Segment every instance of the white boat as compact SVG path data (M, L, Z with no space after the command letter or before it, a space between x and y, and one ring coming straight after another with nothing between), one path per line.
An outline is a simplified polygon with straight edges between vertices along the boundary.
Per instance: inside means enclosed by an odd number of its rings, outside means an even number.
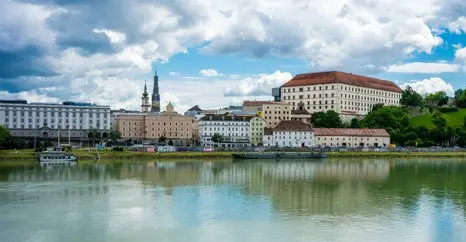
M78 157L70 153L68 153L60 151L48 151L40 153L39 158L39 163L46 166L51 165L76 165L78 160Z

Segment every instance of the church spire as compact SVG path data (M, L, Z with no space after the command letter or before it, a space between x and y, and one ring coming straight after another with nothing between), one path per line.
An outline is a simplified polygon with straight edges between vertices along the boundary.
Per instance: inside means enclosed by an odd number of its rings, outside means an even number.
M159 85L158 83L159 79L156 68L154 72L153 86L152 99L152 103L151 112L160 112L160 98L159 89Z
M147 89L147 81L145 81L144 89L143 96L143 97L147 97L148 96Z
M148 112L149 110L150 105L149 103L149 99L147 91L147 86L145 82L144 89L144 90L141 100L142 101L141 106L142 112Z

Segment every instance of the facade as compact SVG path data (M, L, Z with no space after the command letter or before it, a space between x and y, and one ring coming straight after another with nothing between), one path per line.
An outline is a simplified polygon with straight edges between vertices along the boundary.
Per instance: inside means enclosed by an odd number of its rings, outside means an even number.
M292 109L298 109L299 105L303 105L309 113L313 113L322 111L333 110L340 114L343 120L349 120L355 117L360 118L366 115L372 109L373 105L381 103L387 106L399 106L401 97L402 89L392 82L348 73L332 71L333 72L327 72L300 74L281 86L281 100L292 105Z
M264 143L262 143L262 139L264 134L264 128L266 127L266 123L264 119L259 116L255 116L251 118L250 123L250 144L253 146L260 146Z
M120 133L122 139L149 140L158 143L160 137L166 137L165 144L171 140L175 146L191 146L193 143L193 117L181 115L174 111L173 106L170 102L166 107L166 111L159 113L136 113L119 115L116 120L117 125L116 128Z
M277 126L281 121L291 120L291 117L292 105L288 103L282 102L268 102L270 103L263 104L262 107L262 114L264 119L267 123L267 127L269 128L273 128Z
M227 148L240 147L246 147L250 145L251 139L251 128L252 126L250 121L255 117L253 116L222 115L214 114L208 114L201 118L199 124L201 146L208 147L223 147ZM215 134L221 135L223 139L221 142L217 142L211 141ZM261 132L255 130L255 133ZM258 123L255 120L254 123Z
M287 120L281 122L274 128L267 128L264 133L263 140L264 146L287 147L311 147L315 146L314 141L314 134L312 128L310 124L299 121Z
M314 128L314 132L315 140L316 145L322 147L387 147L390 143L390 136L388 132L384 129L358 129L336 128Z
M74 141L81 141L87 139L87 131L92 128L99 130L103 137L107 137L111 128L110 123L110 106L100 106L89 103L82 103L67 101L60 104L56 103L29 103L25 100L0 100L0 123L10 130L11 135L18 137L29 138L57 138L60 130L60 137L67 139L69 138Z
M155 72L153 83L152 101L151 108L151 112L160 112L160 102L159 85L159 78L157 72Z
M139 113L139 111L131 110L120 109L118 110L111 110L110 113L111 118L110 119L110 125L111 129L117 130L116 129L116 124L115 119L120 115L128 114L133 113Z

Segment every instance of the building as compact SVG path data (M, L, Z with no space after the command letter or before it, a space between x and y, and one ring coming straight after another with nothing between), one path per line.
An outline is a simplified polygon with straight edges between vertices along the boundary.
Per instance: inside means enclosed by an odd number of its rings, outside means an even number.
M281 86L281 100L292 105L292 109L298 109L299 105L303 105L309 113L313 113L322 111L333 110L340 114L343 120L348 121L353 118L361 118L371 111L373 105L381 103L387 106L399 106L401 97L402 89L392 82L343 72L332 71L326 72L298 74L285 84Z
M251 143L255 143L259 144L257 138L258 136L262 135L265 122L262 118L256 116L246 115L229 115L225 114L221 115L215 114L208 114L200 119L199 126L201 145L205 147L223 147L227 148L240 147L246 147L251 145ZM214 142L212 139L216 133L222 137L221 142ZM257 139L252 140L252 136ZM252 131L252 127L254 127L254 131ZM262 119L262 125L260 125L261 121Z
M299 121L290 120L286 120L281 122L274 128L268 128L264 131L263 142L264 146L289 147L311 147L315 146L314 141L314 135L313 130L310 124Z
M250 123L250 144L253 146L262 146L263 144L263 140L262 140L264 133L264 128L266 128L266 121L261 117L259 116L255 116L251 118Z
M118 110L111 110L110 113L110 125L111 129L117 130L116 129L116 124L115 120L119 115L133 113L139 113L141 112L134 110L130 110L120 109Z
M60 130L60 136L67 140L69 137L71 141L81 141L87 139L87 133L91 128L95 128L102 133L102 137L108 137L111 127L110 106L100 106L95 104L66 101L62 103L29 103L25 100L0 100L0 123L10 130L11 135L18 137L46 139L50 138L54 139L58 138L58 130Z
M121 114L116 119L117 124L116 128L120 133L122 139L147 140L156 143L163 137L165 138L165 143L172 141L174 146L191 146L193 143L193 117L189 116L184 116L174 111L174 106L170 103L166 106L166 111L159 113L139 113Z
M147 91L147 87L146 82L144 86L144 90L141 100L142 100L141 109L143 113L145 113L149 112L149 108L152 106L149 104L149 99ZM155 83L154 84L155 86Z
M186 116L190 116L194 117L194 116L202 114L202 110L203 111L198 105L196 105L187 110L184 114Z
M337 128L314 128L315 143L317 146L324 147L328 146L331 147L387 147L390 143L390 136L388 132L384 129L359 129Z
M160 102L159 85L159 78L157 73L156 71L153 80L153 88L152 97L151 112L160 112Z

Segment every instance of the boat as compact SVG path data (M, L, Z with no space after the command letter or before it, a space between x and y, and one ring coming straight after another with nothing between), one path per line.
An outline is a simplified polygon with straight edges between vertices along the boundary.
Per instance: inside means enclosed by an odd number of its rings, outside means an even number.
M280 152L282 153L276 152L248 152L246 153L236 153L232 154L234 159L321 159L326 158L326 153L320 152Z
M78 160L78 157L70 153L68 153L61 151L47 151L39 154L39 162L41 166L58 165L76 165Z

